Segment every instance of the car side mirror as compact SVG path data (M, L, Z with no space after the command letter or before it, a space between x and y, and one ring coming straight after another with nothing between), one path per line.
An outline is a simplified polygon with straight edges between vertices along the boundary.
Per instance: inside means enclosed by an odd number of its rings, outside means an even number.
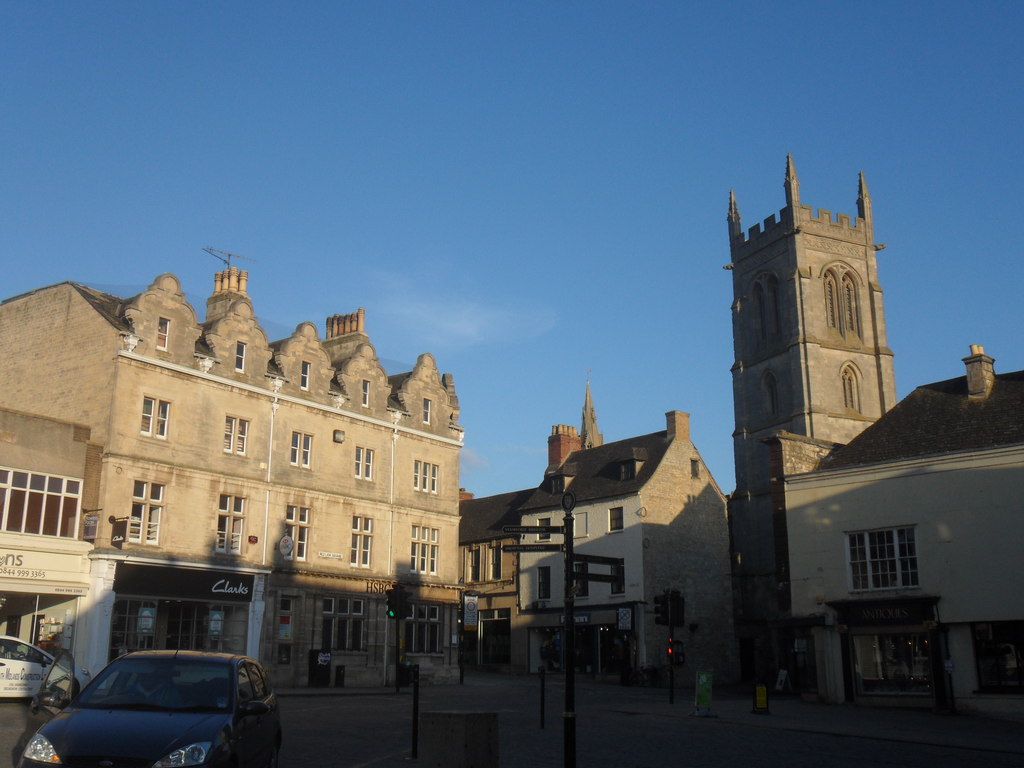
M36 700L40 706L50 707L60 709L65 708L69 702L69 698L64 691L57 689L48 689L37 693Z
M242 704L239 710L242 716L255 716L267 714L271 710L265 701L253 699Z

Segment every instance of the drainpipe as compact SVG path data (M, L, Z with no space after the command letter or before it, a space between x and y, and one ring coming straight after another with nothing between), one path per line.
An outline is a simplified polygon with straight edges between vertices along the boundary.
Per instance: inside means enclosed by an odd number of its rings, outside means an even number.
M280 406L278 394L283 384L282 380L274 377L271 381L271 388L274 394L271 404L271 410L265 480L265 507L264 532L261 565L267 565L267 550L269 533L270 484L271 480L274 433L276 414Z
M394 511L395 495L395 479L396 475L395 468L396 445L399 438L398 423L402 415L395 410L392 414L393 427L392 436L390 469L389 486L389 545L388 550L392 557L391 567L394 575L397 581L398 575L396 553L393 548Z

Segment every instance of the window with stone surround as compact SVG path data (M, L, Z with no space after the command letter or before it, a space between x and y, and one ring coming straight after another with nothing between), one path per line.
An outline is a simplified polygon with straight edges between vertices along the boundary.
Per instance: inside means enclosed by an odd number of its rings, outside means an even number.
M311 520L311 513L308 507L293 505L286 505L285 528L286 534L293 539L293 547L291 553L285 555L285 559L302 561L306 560Z
M851 589L855 591L915 587L919 586L915 536L915 530L912 526L878 530L847 533L849 574Z
M245 498L240 496L220 494L215 548L215 552L234 554L241 554L244 528L245 510Z
M299 432L293 432L291 441L290 458L290 465L310 469L311 463L312 435Z
M128 522L128 541L134 543L143 543L149 545L156 545L159 541L159 531L164 502L164 485L142 481L134 481L131 511Z
M223 452L239 455L245 455L246 451L249 426L249 421L244 419L232 416L226 416L225 420L224 443Z
M170 329L170 319L159 316L157 326L156 349L161 350L167 350L168 348Z
M355 567L364 568L369 568L371 564L373 524L372 518L361 516L353 516L352 521L351 549L350 554L350 564Z
M170 402L152 397L144 396L142 407L140 433L145 436L161 439L166 439L168 435Z

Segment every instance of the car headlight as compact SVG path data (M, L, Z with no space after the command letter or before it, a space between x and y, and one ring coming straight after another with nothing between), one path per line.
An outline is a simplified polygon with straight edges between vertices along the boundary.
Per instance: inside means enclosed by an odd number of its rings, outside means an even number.
M46 737L37 732L31 739L24 750L23 755L25 759L47 764L57 765L61 765L62 761L52 745Z
M176 749L154 764L152 768L177 768L187 766L195 766L204 764L212 746L212 742L197 742L181 748Z

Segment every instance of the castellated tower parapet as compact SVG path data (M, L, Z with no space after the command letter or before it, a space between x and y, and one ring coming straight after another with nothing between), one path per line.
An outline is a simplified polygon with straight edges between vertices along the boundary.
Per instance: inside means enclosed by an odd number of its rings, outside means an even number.
M751 226L744 233L734 192L730 192L729 211L727 219L729 226L731 258L734 264L766 248L774 242L793 235L801 233L823 237L857 246L879 249L874 243L871 202L863 172L859 176L857 205L858 215L853 217L845 213L834 214L829 210L820 208L815 212L812 206L800 203L799 182L791 154L787 159L785 184L787 205L777 214L770 215L761 222Z

